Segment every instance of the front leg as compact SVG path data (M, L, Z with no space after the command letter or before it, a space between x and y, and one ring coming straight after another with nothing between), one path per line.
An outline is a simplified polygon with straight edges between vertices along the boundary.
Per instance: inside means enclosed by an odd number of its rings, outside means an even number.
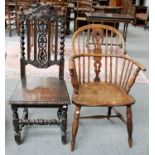
M66 144L67 142L67 131L66 133L67 127L67 113L68 107L66 104L64 107L63 105L61 116L62 116L61 123L61 139L63 144Z
M19 122L18 109L17 107L12 106L13 116L13 124L15 133L14 138L15 136L15 140L18 145L21 144L21 131L19 126Z

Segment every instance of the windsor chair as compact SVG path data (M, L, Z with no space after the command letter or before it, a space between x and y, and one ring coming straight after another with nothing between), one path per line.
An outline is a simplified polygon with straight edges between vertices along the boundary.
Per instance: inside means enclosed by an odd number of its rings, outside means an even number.
M67 126L67 112L68 106L70 102L68 93L66 85L64 78L64 47L65 35L64 16L57 16L56 11L52 6L46 5L40 6L31 10L27 13L21 12L20 19L21 31L21 47L20 70L21 78L14 91L9 101L13 112L13 124L15 132L15 140L17 144L21 144L21 132L22 128L26 125L56 125L60 126L62 143L66 145L67 139L67 132L66 134ZM45 119L37 119L33 120L29 119L28 108L57 108L58 110L57 112L58 120L54 119L49 120ZM50 77L43 75L36 77L26 76L26 66L29 64L40 69L44 69L57 65L59 69L59 76L55 77L54 72ZM23 114L22 118L19 118L18 111L19 108L23 108ZM25 48L25 24L27 29L27 45ZM35 45L31 46L31 38L32 32L34 37L33 40L34 44ZM58 34L58 21L61 25L60 31ZM33 23L34 31L30 31L31 29Z
M124 41L122 36L120 32L114 28L109 26L96 24L92 24L79 28L74 34L72 40L72 52L70 57L69 66L70 73L71 77L71 81L73 89L72 102L75 106L75 110L73 122L72 127L72 132L71 151L73 151L75 146L75 141L78 129L79 119L92 118L106 118L117 117L121 119L127 125L128 135L128 139L129 147L132 147L132 106L135 102L135 99L128 93L133 85L140 70L145 70L145 68L136 61L124 54ZM80 111L83 106L88 107L108 107L107 115L84 116L80 116ZM119 112L118 113L114 107L120 107L125 105L127 109L127 121ZM112 108L117 115L111 115ZM123 50L120 48L123 47Z

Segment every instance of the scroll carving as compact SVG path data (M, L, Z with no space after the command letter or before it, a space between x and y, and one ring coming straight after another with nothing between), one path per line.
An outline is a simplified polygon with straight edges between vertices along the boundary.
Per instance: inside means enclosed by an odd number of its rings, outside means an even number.
M47 36L46 38L47 32L47 21L44 19L39 19L38 22L38 34L39 32L38 39L38 50L39 48L38 56L38 60L41 65L42 65L46 64L48 60L47 57L47 50L46 52L47 44Z

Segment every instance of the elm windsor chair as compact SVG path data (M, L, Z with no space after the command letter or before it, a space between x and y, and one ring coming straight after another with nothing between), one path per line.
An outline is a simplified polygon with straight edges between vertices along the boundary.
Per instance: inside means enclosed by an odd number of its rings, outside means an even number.
M55 8L49 5L41 5L36 8L34 8L27 14L22 11L20 18L21 32L21 39L20 43L21 49L20 68L21 78L14 91L9 101L13 112L13 124L15 132L15 140L17 144L21 144L21 132L22 128L26 125L59 125L61 130L61 135L62 143L66 145L67 139L67 132L66 134L67 126L67 111L70 101L66 85L64 78L64 50L65 32L64 21L65 16L57 16ZM59 77L45 77L26 77L26 65L29 64L41 69L45 69L54 65L59 65ZM28 114L28 108L57 108L58 110L57 112L58 120L54 119L49 120L45 119L29 119ZM30 32L31 24L35 25L34 26L33 37L34 35L34 46L31 46L31 41ZM27 47L25 50L25 28L24 28L26 21L27 33ZM19 108L24 108L22 118L19 118L18 111ZM60 34L58 34L58 22L62 23L61 24Z
M71 81L73 88L72 103L76 106L75 110L73 122L72 127L72 132L71 151L73 151L75 146L75 141L78 129L79 119L94 118L98 119L101 118L107 118L116 117L120 118L123 122L127 124L128 135L128 139L129 147L132 147L132 111L131 107L135 102L134 98L129 94L130 89L133 85L138 74L140 70L145 70L145 68L137 62L131 58L119 51L119 46L120 47L117 43L119 42L119 38L123 39L122 34L115 29L109 26L96 24L91 24L80 28L75 32L72 38L72 53L70 57L69 66L70 73L71 77ZM91 107L108 107L107 115L84 116L80 116L80 111L82 106ZM127 108L127 120L113 107L126 106ZM117 115L112 115L111 112L112 108ZM115 38L116 40L116 45L113 45ZM110 43L110 47L108 47L108 40ZM122 40L123 44L125 42ZM112 46L116 46L115 48Z

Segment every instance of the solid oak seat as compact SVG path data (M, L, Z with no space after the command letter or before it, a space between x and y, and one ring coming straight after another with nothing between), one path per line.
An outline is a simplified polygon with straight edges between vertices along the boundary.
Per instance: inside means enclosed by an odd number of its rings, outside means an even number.
M59 80L59 79L55 77L51 77L43 78L39 77L41 78L31 78L23 79L18 83L16 88L11 98L9 103L13 105L18 105L24 106L29 105L33 106L44 105L50 106L51 105L68 105L69 103L69 98L67 89L66 84L64 80ZM61 93L61 98L60 96Z
M124 91L114 85L103 83L99 83L95 82L97 83L89 83L80 85L78 90L78 94L75 94L74 92L72 99L73 103L77 104L75 105L90 106L119 106L130 105L134 103L135 101L133 97L128 94Z

